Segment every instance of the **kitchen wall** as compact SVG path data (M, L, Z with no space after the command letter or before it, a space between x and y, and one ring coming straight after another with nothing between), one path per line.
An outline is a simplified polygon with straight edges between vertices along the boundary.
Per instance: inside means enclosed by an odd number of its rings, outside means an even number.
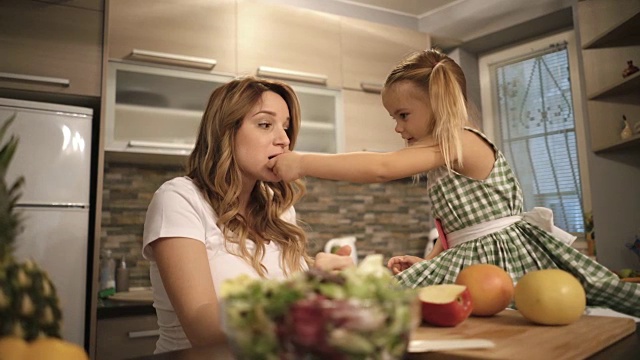
M296 207L298 218L303 222L310 240L309 253L314 254L322 250L326 241L335 237L355 235L358 254L360 259L368 254L381 253L387 259L393 255L408 254L422 256L427 242L427 235L432 227L431 208L424 183L414 184L410 178L382 184L358 184L309 178L306 182L307 194ZM142 234L146 209L155 190L165 181L184 173L180 166L126 164L115 162L105 162L101 236L102 249L113 249L114 256L118 259L125 255L130 266L130 287L149 286L149 263L141 257Z

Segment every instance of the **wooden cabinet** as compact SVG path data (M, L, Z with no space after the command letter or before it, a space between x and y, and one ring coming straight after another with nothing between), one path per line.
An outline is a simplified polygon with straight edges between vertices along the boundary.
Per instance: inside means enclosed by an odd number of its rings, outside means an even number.
M340 88L342 83L340 32L340 17L333 15L290 6L281 6L253 0L238 0L238 73L243 74L258 74L262 76L280 78L288 81L313 83L332 88Z
M381 98L379 94L353 90L344 89L343 92L345 112L344 130L345 134L345 151L349 152L354 151L375 151L382 152L398 150L404 147L404 141L400 135L394 131L395 122L390 116L382 104Z
M108 39L109 59L122 59L157 63L230 73L236 73L236 5L234 0L111 0L108 7L109 23L108 29L109 35Z
M408 53L430 48L430 38L428 34L406 29L350 18L341 18L342 69L345 115L344 126L346 151L392 151L404 147L404 142L399 134L394 131L395 123L382 105L380 94L386 76Z
M342 58L343 88L373 91L382 86L386 77L394 66L400 62L406 55L412 52L426 49L430 47L430 38L428 34L416 31L350 18L342 17L341 22L341 36Z
M103 12L80 7L58 5L46 2L17 0L5 0L0 5L0 87L5 88L77 95L100 96L101 88L101 75L103 27ZM100 6L100 2L93 1L77 2Z
M595 152L611 151L630 147L640 149L640 76L640 72L623 78L622 73L627 66L627 61L631 60L637 67L640 62L640 1L636 0L617 2L602 0L579 1L578 12L582 44L586 86L591 133L592 147ZM630 138L621 138L623 114L627 118L631 127L637 129Z
M148 356L152 355L155 349L159 334L156 314L152 315L144 315L128 316L109 318L105 318L97 320L96 360L111 360L130 359L135 357Z

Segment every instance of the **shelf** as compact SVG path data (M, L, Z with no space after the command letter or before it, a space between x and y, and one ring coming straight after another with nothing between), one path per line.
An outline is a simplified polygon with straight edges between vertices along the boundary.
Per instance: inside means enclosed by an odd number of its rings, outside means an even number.
M640 43L640 12L632 15L628 19L617 25L605 31L593 39L582 46L583 49L592 49L608 47L639 45Z
M628 148L636 147L640 149L640 134L636 134L628 139L620 140L614 144L603 148L595 149L594 150L595 153L601 153Z
M615 96L631 94L631 93L640 92L640 71L625 78L622 78L619 82L597 92L590 94L588 97L589 100L595 100L602 99L606 97L611 97Z

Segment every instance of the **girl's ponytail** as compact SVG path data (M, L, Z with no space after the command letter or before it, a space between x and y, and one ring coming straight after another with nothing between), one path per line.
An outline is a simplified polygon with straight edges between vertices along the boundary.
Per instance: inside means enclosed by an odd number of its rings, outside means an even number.
M463 163L462 152L461 135L464 127L467 123L468 115L464 90L461 85L459 76L462 74L462 70L454 71L459 69L458 65L449 58L445 57L433 66L429 79L428 91L431 105L434 117L434 124L433 133L442 153L446 167L450 170L455 167L461 167ZM462 79L464 85L464 76Z

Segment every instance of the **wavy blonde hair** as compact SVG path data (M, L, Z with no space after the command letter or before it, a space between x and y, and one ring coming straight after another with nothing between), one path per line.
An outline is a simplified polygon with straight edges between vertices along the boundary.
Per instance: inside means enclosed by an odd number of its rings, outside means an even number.
M282 82L256 78L249 76L236 79L214 90L210 97L200 125L195 147L188 160L187 174L200 189L218 217L217 224L224 234L226 248L230 243L238 245L239 255L253 267L261 277L266 277L267 270L262 263L265 252L265 245L271 241L279 245L282 250L281 264L285 274L302 270L301 257L310 265L312 261L306 250L308 240L303 229L296 225L281 219L281 215L295 204L306 192L304 184L299 181L288 183L258 181L251 193L246 215L241 215L239 199L244 176L236 160L234 152L237 133L247 113L260 101L264 92L271 91L281 96L287 104L290 116L290 125L286 132L290 141L289 149L293 150L300 127L300 108L298 99L291 87ZM255 252L248 251L247 246L252 240L255 244Z
M434 117L429 130L433 135L443 156L446 167L450 170L455 166L462 167L462 148L460 135L465 126L469 125L468 103L466 93L466 80L463 72L459 65L448 56L436 49L429 49L411 54L395 67L388 76L385 82L384 88L388 89L395 84L402 81L410 81L425 91L428 95ZM454 153L456 161L452 162L452 152Z

